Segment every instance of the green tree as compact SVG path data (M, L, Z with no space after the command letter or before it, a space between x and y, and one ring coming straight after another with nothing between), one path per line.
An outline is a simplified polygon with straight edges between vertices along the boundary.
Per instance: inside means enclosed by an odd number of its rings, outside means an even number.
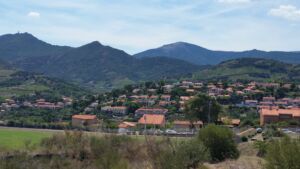
M128 113L130 114L134 114L135 111L140 107L139 104L132 102L126 102L125 105L128 109Z
M203 142L205 146L209 149L212 161L215 162L222 161L226 159L227 158L234 158L234 159L239 157L239 151L238 151L236 143L234 141L234 136L233 132L229 129L224 127L220 127L215 125L208 125L207 127L201 130L200 131L198 136L199 140Z
M218 115L222 110L222 108L220 104L214 99L206 95L199 95L188 101L185 105L185 112L188 118L192 121L202 120L204 122L213 122L217 121L218 117Z

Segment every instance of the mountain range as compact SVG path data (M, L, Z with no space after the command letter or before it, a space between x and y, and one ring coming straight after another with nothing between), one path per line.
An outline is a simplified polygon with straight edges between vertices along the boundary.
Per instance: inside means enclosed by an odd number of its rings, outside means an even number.
M148 58L138 59L120 50L107 46L103 45L97 41L75 48L64 46L57 46L49 44L40 40L28 33L18 33L0 36L0 59L9 63L15 67L26 71L42 73L52 77L56 77L75 82L94 88L100 89L107 89L115 87L120 87L126 84L133 83L139 81L155 80L190 75L194 72L201 69L201 66L196 65L175 59L163 57Z
M103 45L99 42L95 41L79 47L60 46L52 45L41 40L28 33L18 33L16 34L8 34L0 36L0 59L3 64L18 70L45 74L46 76L63 79L69 82L73 82L98 91L121 87L125 85L143 81L148 81L173 78L178 79L182 77L193 77L199 79L216 75L216 72L225 73L221 76L227 76L226 71L221 70L235 71L237 69L232 69L232 62L248 70L246 73L251 73L249 66L253 64L254 68L258 63L260 71L266 71L273 75L272 66L262 68L264 64L269 64L281 67L297 67L288 63L300 63L300 52L268 52L256 50L236 52L212 51L199 46L182 42L166 45L156 49L151 49L135 55L130 55L123 51L112 47ZM292 75L289 73L299 69L285 69L284 74ZM259 58L263 58L264 60L249 59L248 57ZM259 73L253 72L258 76L263 75ZM215 66L206 66L209 65L215 65L219 63L222 64ZM238 59L237 63L231 59ZM277 62L278 61L288 62L286 63ZM264 59L274 59L269 61ZM266 75L265 78L272 77ZM241 60L238 58L246 58Z
M201 65L213 65L218 64L224 61L239 58L260 58L271 59L281 61L288 63L300 63L300 52L292 52L272 51L268 52L254 49L255 50L243 51L239 52L229 51L217 51L211 50L192 44L184 42L178 42L170 44L164 45L158 48L152 49L147 50L143 52L133 55L138 58L155 57L166 57L178 59L186 61L194 64Z

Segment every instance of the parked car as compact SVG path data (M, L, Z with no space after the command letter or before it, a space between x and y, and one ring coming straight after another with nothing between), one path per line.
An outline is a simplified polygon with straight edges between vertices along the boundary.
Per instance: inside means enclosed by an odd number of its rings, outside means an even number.
M167 134L176 134L178 133L174 130L168 129L164 132Z
M258 133L262 133L263 129L262 131L262 128L256 128L256 132Z

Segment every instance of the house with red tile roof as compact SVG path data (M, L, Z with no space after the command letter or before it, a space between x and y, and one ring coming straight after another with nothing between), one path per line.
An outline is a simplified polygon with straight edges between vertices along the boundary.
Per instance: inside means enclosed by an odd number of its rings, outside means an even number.
M264 125L267 124L281 121L296 120L300 122L300 108L283 109L273 108L262 108L260 111L260 125Z
M93 125L98 123L98 119L97 119L96 115L73 115L72 118L72 126L75 127L80 127Z
M161 114L145 114L139 119L138 123L140 126L147 125L155 126L164 127L165 125L165 116Z

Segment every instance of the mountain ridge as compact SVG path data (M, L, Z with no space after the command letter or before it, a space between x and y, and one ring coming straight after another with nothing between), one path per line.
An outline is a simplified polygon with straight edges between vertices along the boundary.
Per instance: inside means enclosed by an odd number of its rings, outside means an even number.
M63 47L51 45L36 38L28 38L35 42L29 43L27 42L28 40L22 38L23 35L15 34L15 39L21 36L20 40L14 43L20 46L20 48L16 48L16 50L8 51L0 45L0 58L10 63L16 67L26 71L42 73L46 75L80 83L85 86L87 85L96 88L103 86L103 88L109 88L120 87L125 84L149 80L158 80L162 78L169 78L179 76L191 75L194 71L202 69L201 67L187 62L184 62L170 58L164 58L160 57L156 58L152 58L138 59L128 54L122 50L116 49L112 47L103 45L99 41L94 41L76 48L68 47ZM8 57L1 55L2 52L9 52L11 57ZM23 36L33 36L28 33ZM12 48L16 47L12 43ZM24 51L26 55L21 55ZM25 42L24 46L20 45ZM5 40L1 40L4 44ZM34 46L30 46L30 44L34 44ZM29 51L33 52L31 55Z
M230 51L212 50L196 45L185 42L176 42L169 44L156 48L147 50L133 55L138 58L163 56L166 57L179 59L184 60L188 62L200 65L205 65L209 64L211 65L215 65L224 61L237 58L244 58L248 57L272 59L282 61L288 63L300 63L300 52L271 51L266 51L254 49L250 50L242 51Z

